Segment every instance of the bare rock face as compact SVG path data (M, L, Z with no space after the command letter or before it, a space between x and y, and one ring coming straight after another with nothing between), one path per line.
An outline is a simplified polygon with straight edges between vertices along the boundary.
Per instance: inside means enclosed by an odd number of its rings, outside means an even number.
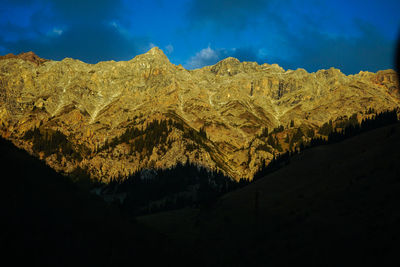
M3 137L10 139L19 146L41 157L56 170L68 173L78 167L87 168L93 178L106 179L125 176L144 168L168 168L179 162L191 161L212 169L218 169L236 179L252 177L263 160L270 161L274 154L293 148L297 142L291 142L296 131L303 130L303 141L317 133L316 129L328 121L355 114L358 120L368 115L364 112L370 108L380 111L399 107L400 101L399 87L396 74L392 69L376 73L364 72L348 76L333 68L312 73L299 69L286 71L277 65L241 62L234 58L227 58L214 65L191 71L172 64L160 49L153 48L148 52L127 61L116 62L112 61L89 64L69 58L59 61L50 61L39 58L31 52L16 56L10 55L0 57L0 131ZM272 129L282 127L271 134Z

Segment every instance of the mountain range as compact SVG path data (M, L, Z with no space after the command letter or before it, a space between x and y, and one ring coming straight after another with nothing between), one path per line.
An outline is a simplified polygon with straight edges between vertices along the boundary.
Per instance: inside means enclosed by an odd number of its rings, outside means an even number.
M218 170L235 179L246 178L251 179L264 161L269 162L279 153L294 149L316 137L326 138L332 129L342 129L350 123L359 122L379 112L400 107L400 93L396 72L392 70L385 70L374 73L363 71L354 75L345 75L338 69L332 68L311 73L303 69L285 70L276 64L258 64L254 62L241 62L234 58L227 58L212 66L191 70L170 63L167 56L156 47L128 61L111 61L89 64L69 58L58 61L42 59L31 52L0 57L0 134L17 146L42 159L56 171L67 174L79 168L85 169L93 179L107 181L112 178L125 177L140 170L166 168L189 161L213 170Z

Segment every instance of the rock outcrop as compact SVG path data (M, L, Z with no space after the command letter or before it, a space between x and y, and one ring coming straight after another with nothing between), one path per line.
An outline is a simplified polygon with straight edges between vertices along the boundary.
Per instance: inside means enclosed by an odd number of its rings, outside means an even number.
M153 49L128 61L112 61L89 64L69 58L59 61L42 60L32 53L0 57L0 131L2 135L25 149L42 157L51 166L59 171L69 173L78 167L87 168L93 178L104 179L126 175L142 168L164 168L189 160L213 169L218 169L237 179L242 177L251 178L263 160L269 161L274 154L291 148L290 140L299 128L305 133L303 140L317 134L316 129L328 121L355 114L358 120L369 115L365 113L369 108L380 111L399 107L400 101L399 87L395 72L390 69L376 73L364 72L348 76L333 68L308 74L304 69L285 70L276 65L241 62L234 58L227 58L214 65L190 71L171 63L159 48ZM55 134L60 142L68 142L62 149L41 153L45 148L38 145L39 139L50 140ZM147 129L148 125L155 120L168 122L162 130ZM151 136L164 136L161 143L147 141ZM265 134L266 127L270 132L279 126L284 126L272 134ZM126 133L127 129L138 129L138 133L130 135ZM138 150L139 142L145 142L146 146ZM124 134L131 139L116 138ZM200 129L207 134L202 135Z

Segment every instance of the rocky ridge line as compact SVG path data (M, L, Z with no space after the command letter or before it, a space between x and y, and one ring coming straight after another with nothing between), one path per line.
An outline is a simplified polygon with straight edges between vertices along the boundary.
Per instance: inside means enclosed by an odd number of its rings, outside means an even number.
M275 64L258 64L254 62L242 62L233 58L227 58L212 66L191 70L172 64L159 47L128 61L110 61L91 64L68 58L58 61L44 60L31 53L1 57L0 64L0 134L19 146L41 157L56 170L68 173L79 167L88 169L93 178L104 179L126 175L143 168L164 168L189 160L212 169L219 169L237 180L242 177L251 178L263 160L270 161L274 154L290 149L318 134L318 128L332 120L335 125L353 116L358 120L371 115L365 112L371 107L377 112L400 107L400 95L396 74L392 69L374 73L362 71L355 75L345 75L335 68L309 73L303 69L285 70ZM154 120L163 121L172 121L159 135L165 136L164 143L146 143L147 147L140 151L134 145L154 134L154 129L145 130ZM70 152L51 150L50 154L39 151L38 140L56 136L69 143L63 147ZM127 129L143 129L142 135L118 141ZM36 128L37 139L25 137ZM201 128L205 131L206 137L199 135Z

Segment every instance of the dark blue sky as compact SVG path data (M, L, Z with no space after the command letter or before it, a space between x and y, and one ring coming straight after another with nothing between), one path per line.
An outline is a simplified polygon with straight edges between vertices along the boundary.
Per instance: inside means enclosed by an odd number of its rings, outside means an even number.
M393 68L394 50L400 27L400 1L396 0L361 1L357 0L341 0L331 1L305 0L301 1L289 0L139 0L132 1L118 0L76 1L72 0L2 0L0 7L0 54L33 51L43 58L58 60L68 56L90 63L106 60L128 60L147 51L153 46L157 46L164 50L172 63L191 69L213 64L228 56L233 56L242 61L256 61L260 63L277 63L285 69L295 69L301 67L310 72L323 68L337 67L347 74L357 73L361 70L376 71L382 69Z

